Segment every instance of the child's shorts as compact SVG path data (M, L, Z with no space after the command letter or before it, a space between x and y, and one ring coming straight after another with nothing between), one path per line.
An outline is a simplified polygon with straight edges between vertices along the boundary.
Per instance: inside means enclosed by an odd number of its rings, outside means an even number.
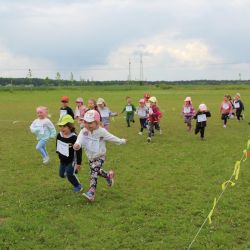
M184 123L191 124L192 120L192 116L185 116L184 119Z

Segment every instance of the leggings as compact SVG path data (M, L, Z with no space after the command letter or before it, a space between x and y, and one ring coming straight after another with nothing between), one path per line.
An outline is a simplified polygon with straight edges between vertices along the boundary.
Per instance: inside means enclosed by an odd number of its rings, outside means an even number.
M243 119L243 117L241 113L242 113L242 110L240 109L238 110L236 110L236 116L238 120Z
M198 134L200 131L200 137L203 138L204 138L205 128L206 127L196 127L195 132L195 134Z
M46 150L46 145L47 141L42 139L40 139L37 144L36 147L36 149L42 156L44 158L48 157L48 154Z
M225 125L227 124L228 116L229 114L223 114L222 113L221 118L224 122L224 126Z
M148 124L148 137L150 137L151 138L154 133L154 127L156 130L160 130L160 126L159 123L155 122L156 123L150 122Z
M104 164L105 158L106 157L101 157L89 162L90 170L90 188L96 190L97 185L97 181L98 177L99 176L103 177L107 179L108 177L108 173L102 169L102 165Z

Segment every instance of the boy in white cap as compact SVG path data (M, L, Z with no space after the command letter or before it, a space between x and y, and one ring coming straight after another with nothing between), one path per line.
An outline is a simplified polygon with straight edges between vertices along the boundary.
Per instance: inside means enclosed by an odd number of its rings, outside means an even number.
M98 98L97 103L98 110L100 114L101 117L102 125L106 130L109 130L110 121L110 117L116 116L119 114L115 112L112 112L106 105L106 103L104 99L102 98Z
M208 110L206 105L204 104L200 104L197 112L194 116L194 119L198 120L196 122L195 134L198 134L200 131L200 136L201 140L205 140L204 139L205 128L207 124L206 123L208 117L211 117L211 113Z
M195 113L195 110L192 104L191 97L186 97L184 101L184 107L183 105L182 113L184 117L184 123L186 123L188 128L188 132L190 132L192 128L192 120Z
M110 188L114 183L114 173L111 169L109 172L104 171L102 167L105 161L106 155L106 150L105 141L109 141L119 145L120 144L126 144L126 139L121 139L115 136L110 133L105 129L100 126L100 117L99 113L95 110L90 110L85 113L84 118L84 127L81 131L73 147L76 151L82 148L84 149L89 161L90 171L90 187L88 191L82 195L89 201L92 202L95 200L95 196L97 185L97 180L98 176L102 176L106 179L107 183Z

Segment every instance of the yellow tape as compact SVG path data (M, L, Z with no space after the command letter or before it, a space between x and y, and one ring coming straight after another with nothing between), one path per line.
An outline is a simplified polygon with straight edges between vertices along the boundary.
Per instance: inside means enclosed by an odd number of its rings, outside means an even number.
M250 140L248 140L247 145L247 149L249 149L250 145Z
M226 180L223 184L222 182L222 190L224 191L226 187L226 186L228 183L232 185L230 186L235 186L235 183L230 180L227 181Z
M244 150L243 151L243 159L242 159L244 163L247 159L247 149L246 149Z
M240 170L240 161L237 161L235 164L234 173L233 171L233 176L235 176L235 180L238 180L238 178Z
M209 224L213 223L212 222L211 218L217 203L217 201L215 197L214 199L213 208L211 210L208 215Z

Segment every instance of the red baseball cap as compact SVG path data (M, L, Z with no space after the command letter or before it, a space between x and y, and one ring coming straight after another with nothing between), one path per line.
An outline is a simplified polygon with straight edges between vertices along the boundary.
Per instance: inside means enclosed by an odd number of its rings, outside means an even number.
M60 102L69 102L69 97L67 96L62 96L60 100L62 101Z

